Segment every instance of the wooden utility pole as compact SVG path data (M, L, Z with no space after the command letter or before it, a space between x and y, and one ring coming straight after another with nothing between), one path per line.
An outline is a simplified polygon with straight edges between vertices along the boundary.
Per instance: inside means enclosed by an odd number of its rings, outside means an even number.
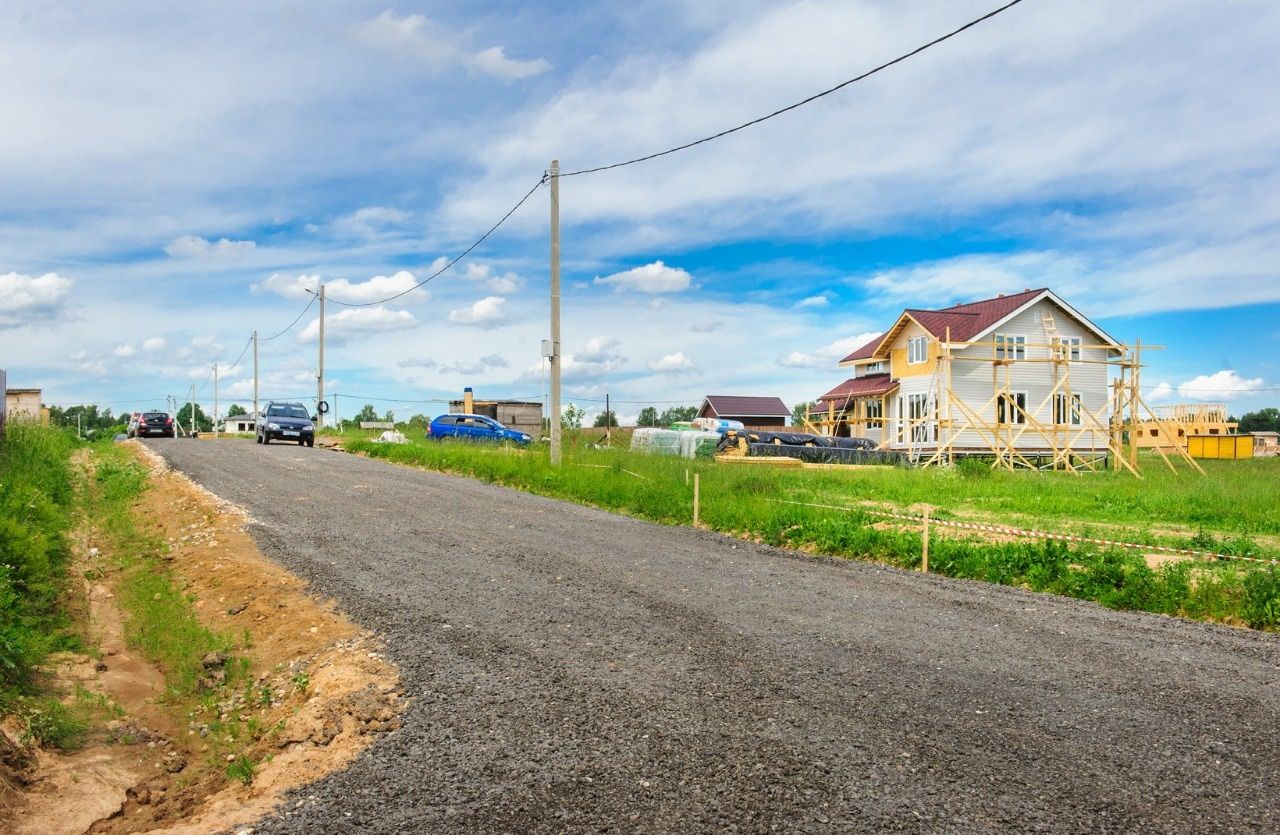
M319 342L317 386L316 430L323 428L324 415L322 411L324 380L325 323L325 295L324 284L320 283L318 292L319 306Z
M255 329L253 332L253 367L254 373L253 396L253 416L256 424L258 410L259 386L258 347L258 333Z
M611 431L613 419L613 416L610 409L610 397L608 393L606 393L605 428L606 426L606 445L611 445Z
M196 433L195 400L195 387L193 383L191 386L190 403L189 416L190 414L189 429L189 437L194 438Z
M561 361L560 338L560 235L559 212L559 160L553 160L550 165L550 325L551 332L550 383L550 463L557 467L561 461Z
M212 420L213 432L216 439L218 433L218 410L219 400L218 396L219 378L219 371L218 364L216 361L213 366L214 400Z

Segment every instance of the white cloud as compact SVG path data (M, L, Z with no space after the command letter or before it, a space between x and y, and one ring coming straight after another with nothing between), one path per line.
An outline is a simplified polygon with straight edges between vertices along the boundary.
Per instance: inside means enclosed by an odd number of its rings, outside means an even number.
M827 294L820 294L804 298L795 304L795 308L817 308L829 306L829 298Z
M1209 375L1201 375L1178 385L1178 392L1181 397L1191 400L1202 401L1228 401L1257 391L1264 386L1263 378L1243 379L1233 370L1221 370Z
M1167 381L1163 381L1158 384L1149 392L1145 396L1146 400L1153 403L1169 400L1173 394L1173 388Z
M697 368L691 359L682 352L676 352L664 356L659 360L647 363L649 370L656 373L671 374L680 374L697 372Z
M832 342L811 352L794 351L781 356L776 360L782 367L832 370L836 370L838 361L880 335L878 332L867 332Z
M115 357L120 358L126 358L134 356L136 354L136 350L132 345L126 344L122 344L115 347L112 352Z
M542 58L523 60L511 59L506 56L502 46L494 46L470 55L466 60L467 65L493 76L506 79L520 79L540 74L551 69L551 64Z
M716 319L706 319L702 320L696 321L689 327L694 333L710 333L722 329L724 325L723 321Z
M358 26L357 33L367 44L414 60L432 71L439 72L454 66L469 68L505 80L521 79L545 72L552 66L543 59L520 60L508 58L500 45L473 52L460 48L457 44L460 38L458 33L441 31L439 26L421 14L410 14L400 17L388 10Z
M621 342L614 337L598 336L588 340L581 350L561 355L561 376L566 386L600 379L621 370L629 360L617 350ZM530 366L515 381L525 383L540 382L546 379L548 372L548 361L544 359Z
M482 373L493 369L510 367L508 361L500 355L491 354L472 360L463 360L439 365L439 372L446 374L458 374L473 375Z
M61 311L71 292L74 282L55 273L49 273L36 277L11 272L0 276L0 329L15 328L56 317Z
M326 300L354 304L366 304L395 296L396 303L422 302L430 297L426 290L414 288L418 281L412 272L401 270L390 276L376 275L364 281L355 282L340 278L324 281ZM318 275L299 275L291 277L277 273L251 286L254 293L269 292L294 301L311 299L312 292L318 289L321 279Z
M471 263L466 266L464 275L467 279L484 284L487 289L496 294L508 294L515 293L523 287L524 283L520 276L511 271L501 274L496 274L490 265L475 263ZM431 272L435 272L449 260L442 258L432 264Z
M668 267L659 259L653 263L594 279L594 284L612 286L615 290L648 293L670 293L683 291L691 287L692 276L683 269Z
M142 343L142 346L145 351L155 351L163 349L167 347L167 341L162 337L150 337Z
M438 364L436 360L426 357L420 358L405 358L397 361L396 366L400 368L417 368L430 369L435 368Z
M479 300L468 306L463 308L451 310L448 316L450 322L461 325L473 326L487 329L505 325L508 321L504 308L506 299L495 296L490 296Z
M401 225L411 217L410 213L390 207L371 206L361 208L334 221L332 227L339 235L360 238L375 238L396 227Z
M232 240L224 237L214 241L192 235L184 235L174 240L163 249L170 257L188 259L217 258L222 259L240 257L253 251L257 244L251 240Z
M403 310L391 310L382 306L375 307L345 308L334 314L326 314L325 321L326 342L339 342L365 335L412 328L418 323L410 312ZM298 340L304 342L317 342L319 326L318 318L311 321L299 335Z

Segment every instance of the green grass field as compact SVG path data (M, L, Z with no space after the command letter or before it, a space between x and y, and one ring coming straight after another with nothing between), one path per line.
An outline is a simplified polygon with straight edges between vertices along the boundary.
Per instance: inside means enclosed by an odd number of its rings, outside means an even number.
M458 474L670 524L691 524L692 491L685 472L700 474L702 522L713 529L758 541L832 555L874 560L909 568L920 565L919 528L883 524L858 508L931 509L935 517L990 522L1262 558L1280 558L1279 459L1206 463L1206 474L1171 475L1156 458L1145 462L1145 480L1113 472L1077 476L1064 473L996 472L974 467L922 470L892 468L774 469L633 454L624 450L569 449L561 469L551 467L545 447L522 450L413 440L406 445L377 444L347 436L348 450L403 463ZM936 531L931 556L931 571L1088 598L1116 608L1139 609L1269 628L1280 626L1280 570L1245 562L1182 562L1152 569L1139 552L1029 541L991 542L960 533ZM785 504L781 500L848 506L848 511Z

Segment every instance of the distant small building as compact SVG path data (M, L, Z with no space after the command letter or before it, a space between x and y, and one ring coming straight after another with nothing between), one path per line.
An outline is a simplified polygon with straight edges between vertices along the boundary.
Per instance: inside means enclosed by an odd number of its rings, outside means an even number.
M707 395L698 411L697 417L715 418L739 421L748 427L767 428L787 427L791 417L791 411L780 398L767 396L741 396Z
M538 401L496 400L487 400L473 399L469 408L466 400L450 401L450 412L475 414L489 417L509 428L526 433L535 438L543 433L543 420L542 403Z
M1254 457L1265 457L1280 456L1280 432L1270 431L1257 431L1248 433L1254 437L1253 453Z
M246 414L226 417L222 431L225 433L255 433L257 412Z
M5 404L6 420L10 422L37 422L48 424L50 417L48 411L42 408L42 390L38 388L5 388Z

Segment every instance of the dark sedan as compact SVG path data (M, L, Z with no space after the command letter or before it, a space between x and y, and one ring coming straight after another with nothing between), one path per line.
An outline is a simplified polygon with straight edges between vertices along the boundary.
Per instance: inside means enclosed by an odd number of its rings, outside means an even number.
M150 437L157 436L176 438L176 427L172 416L164 412L145 412L138 416L136 424L131 430L134 437Z

